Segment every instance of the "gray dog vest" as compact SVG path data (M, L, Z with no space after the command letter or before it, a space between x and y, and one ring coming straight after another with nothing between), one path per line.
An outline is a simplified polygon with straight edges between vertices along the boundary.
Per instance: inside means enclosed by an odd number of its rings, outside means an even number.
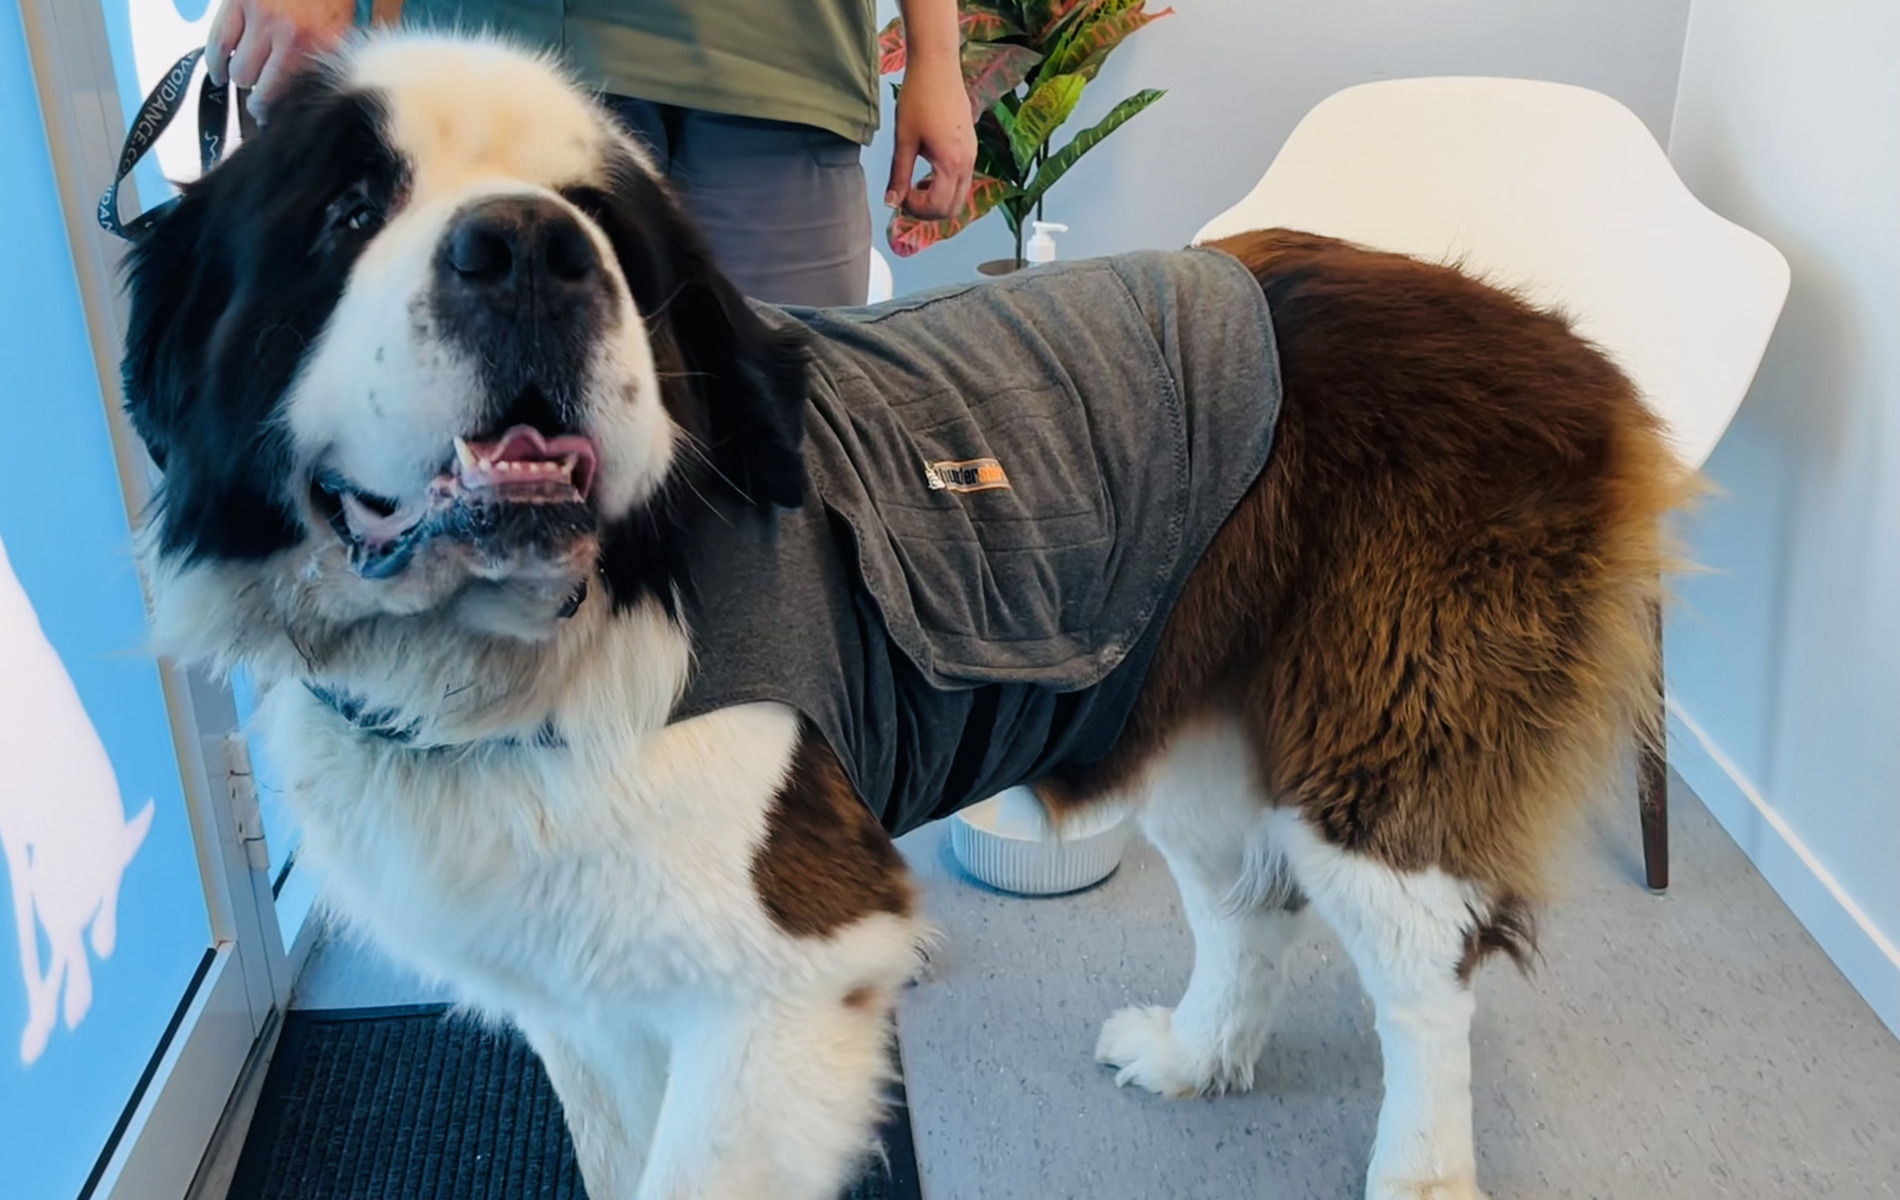
M1209 542L1265 466L1280 405L1280 378L1269 314L1259 284L1239 261L1213 250L1137 254L1040 267L1000 282L952 287L865 309L758 309L769 324L797 323L811 334L812 356L804 454L812 487L802 508L768 512L720 500L701 510L690 533L685 614L694 640L695 668L675 720L746 702L779 701L799 711L836 752L863 802L897 834L1067 763L1092 763L1113 747L1144 681L1168 614Z

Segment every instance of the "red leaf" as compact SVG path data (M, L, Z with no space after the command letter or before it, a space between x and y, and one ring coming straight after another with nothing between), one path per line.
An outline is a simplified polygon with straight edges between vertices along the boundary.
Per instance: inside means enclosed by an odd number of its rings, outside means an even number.
M902 17L896 17L891 20L879 34L878 41L880 75L894 73L904 69L907 56L907 42Z
M1042 56L1035 51L1019 45L994 43L972 43L964 46L961 62L964 81L971 103L973 117L978 116L988 109L1003 95L1019 86Z
M1027 0L1023 7L1024 23L1033 38L1039 42L1046 38L1073 13L1078 6L1092 0Z
M974 0L963 0L959 10L958 23L963 43L983 43L1023 33L1022 29L1001 13L982 7ZM879 75L895 73L904 70L907 64L907 36L901 15L893 19L878 33Z
M909 216L900 210L893 213L887 229L887 240L893 252L900 257L909 257L928 247L952 236L983 216L1007 196L1010 187L1005 181L978 173L974 178L970 194L962 208L950 217L930 222Z
M977 42L992 41L1023 33L1023 29L996 8L979 0L960 0L958 22L964 40Z

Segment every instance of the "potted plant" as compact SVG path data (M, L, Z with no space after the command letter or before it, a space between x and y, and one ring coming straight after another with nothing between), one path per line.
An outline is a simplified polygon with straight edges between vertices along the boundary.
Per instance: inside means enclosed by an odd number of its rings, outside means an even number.
M905 258L955 234L998 207L1015 239L1015 257L996 264L1004 271L1023 266L1024 225L1041 217L1045 193L1087 152L1165 93L1147 88L1118 102L1103 119L1052 151L1051 143L1110 53L1132 33L1173 11L1145 12L1146 0L959 0L962 72L976 121L978 148L971 194L960 211L947 218L926 222L897 211L890 220L886 236L893 253ZM903 70L906 47L902 19L894 19L879 35L881 74Z

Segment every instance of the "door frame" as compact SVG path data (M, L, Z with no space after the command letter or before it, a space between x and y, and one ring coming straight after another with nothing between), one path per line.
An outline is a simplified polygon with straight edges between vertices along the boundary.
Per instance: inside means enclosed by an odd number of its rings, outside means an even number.
M266 848L235 701L228 686L162 658L157 663L205 894L212 942L95 1166L81 1200L178 1200L189 1190L246 1067L266 1053L310 937L286 948L275 911ZM95 224L95 200L114 173L126 125L102 10L97 0L20 0L20 11L100 387L130 529L151 498L157 473L125 415L118 363L128 314L119 274L121 251ZM137 210L136 184L128 179L124 205Z

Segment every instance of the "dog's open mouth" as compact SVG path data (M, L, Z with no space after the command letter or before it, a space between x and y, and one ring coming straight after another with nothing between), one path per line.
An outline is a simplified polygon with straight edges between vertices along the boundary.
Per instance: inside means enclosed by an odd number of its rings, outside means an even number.
M464 500L479 503L585 503L593 483L598 456L593 442L586 437L570 434L545 437L530 425L516 425L491 442L470 442L460 438L454 439L455 461L430 487L431 499Z
M510 525L500 515L519 506L568 510L558 525L579 525L597 473L598 453L593 440L576 434L545 435L530 425L515 425L491 440L454 439L451 459L418 500L397 501L368 492L333 471L321 471L312 483L312 501L339 538L350 548L353 567L362 575L380 579L402 570L417 544L439 533L456 533L472 537Z

